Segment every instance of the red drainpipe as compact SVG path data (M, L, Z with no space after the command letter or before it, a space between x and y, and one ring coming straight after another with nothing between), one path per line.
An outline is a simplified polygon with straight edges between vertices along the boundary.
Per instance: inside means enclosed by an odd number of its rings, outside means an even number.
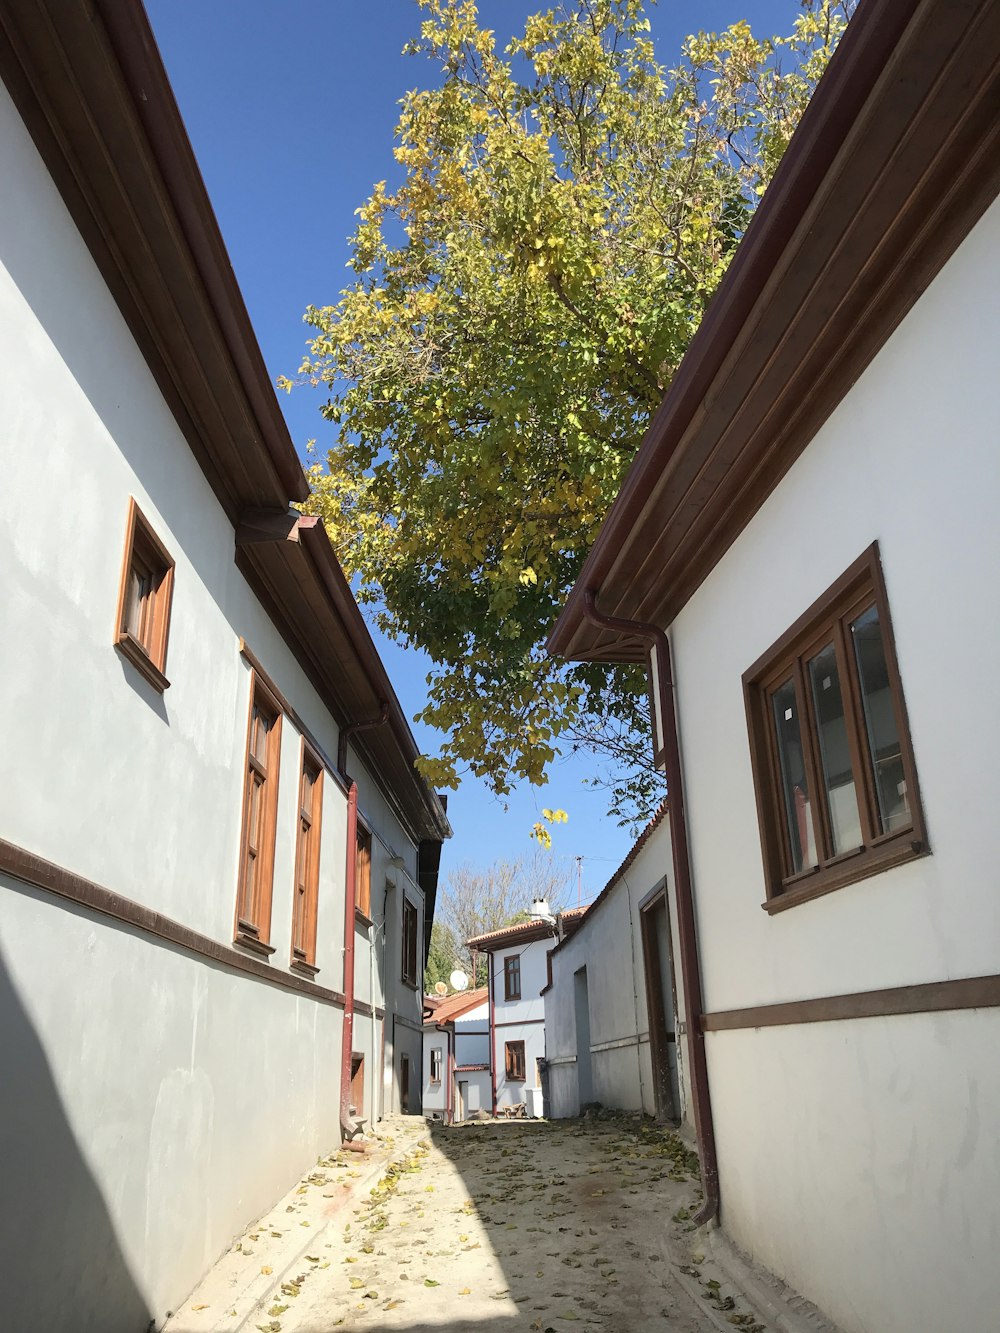
M446 1113L445 1120L449 1125L453 1120L453 1094L454 1072L454 1057L452 1047L452 1033L450 1028L445 1028L447 1043L447 1067Z
M357 785L351 781L348 794L346 879L345 892L344 951L343 985L345 1004L342 1031L342 1055L340 1120L342 1135L347 1138L353 1137L355 1129L350 1113L350 1092L353 1045L355 947L355 913L357 830Z
M704 1010L683 787L669 641L664 631L655 625L602 614L597 611L595 591L586 588L583 599L584 616L595 626L640 637L656 649L658 701L664 741L664 764L670 802L671 846L680 939L683 991L685 997L688 1057L691 1076L692 1103L705 1199L701 1209L692 1220L699 1226L718 1215L720 1205L718 1167L702 1019Z
M490 1059L492 1111L494 1118L497 1112L496 1077L496 1060L495 1037L493 978L493 954L491 950L488 954L489 1018Z

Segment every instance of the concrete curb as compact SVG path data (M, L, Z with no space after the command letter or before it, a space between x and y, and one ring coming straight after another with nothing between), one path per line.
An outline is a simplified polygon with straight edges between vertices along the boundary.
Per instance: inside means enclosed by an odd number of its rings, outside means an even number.
M742 1253L725 1235L718 1226L710 1225L703 1233L714 1261L733 1286L743 1293L748 1303L777 1333L843 1333L819 1309L767 1270Z

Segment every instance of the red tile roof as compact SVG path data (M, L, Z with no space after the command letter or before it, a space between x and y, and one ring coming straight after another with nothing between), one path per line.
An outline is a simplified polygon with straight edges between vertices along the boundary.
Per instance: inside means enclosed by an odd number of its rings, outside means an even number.
M511 942L530 942L534 940L554 936L555 928L544 921L530 920L505 927L474 937L467 941L467 946L487 952ZM576 929L587 910L587 906L564 910L560 915L564 930L567 934Z
M437 1025L449 1022L467 1011L487 1002L488 996L488 987L482 987L467 991L454 993L445 997L431 996L424 996L424 1008L432 1008L432 1013L425 1018L425 1025Z
M453 1072L471 1072L488 1071L490 1067L488 1063L482 1064L474 1064L456 1065Z

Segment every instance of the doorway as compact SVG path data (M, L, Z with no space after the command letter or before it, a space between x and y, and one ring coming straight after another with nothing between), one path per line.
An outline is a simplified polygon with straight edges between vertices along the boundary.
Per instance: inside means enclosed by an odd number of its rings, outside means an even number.
M656 1111L657 1118L664 1121L680 1121L681 1104L677 1061L676 1020L676 995L671 938L669 908L665 885L661 885L640 907L641 935L643 953Z
M400 1109L402 1114L408 1114L410 1110L410 1062L408 1054L401 1054L400 1059Z
M591 1037L589 1011L589 994L586 966L574 973L574 998L577 1054L576 1061L579 1107L581 1111L594 1101L591 1052Z
M468 1103L468 1080L459 1080L457 1086L457 1095L455 1113L455 1118L456 1122L464 1122L466 1115L466 1110Z
M361 1117L364 1113L364 1099L365 1083L364 1056L359 1053L352 1053L351 1064L350 1100L349 1108L352 1116Z

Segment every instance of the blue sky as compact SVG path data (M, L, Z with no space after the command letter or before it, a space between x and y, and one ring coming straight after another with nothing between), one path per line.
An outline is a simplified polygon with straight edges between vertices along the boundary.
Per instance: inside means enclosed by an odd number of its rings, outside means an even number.
M417 32L421 13L413 0L146 0L147 9L271 376L296 371L306 343L302 314L307 305L332 303L347 282L348 237L355 225L354 212L379 179L395 179L398 169L392 155L398 100L407 89L427 84L434 72L423 58L401 56L403 43ZM598 892L631 846L631 836L606 817L604 797L582 785L594 768L591 758L570 757L555 764L548 787L515 792L506 811L480 782L467 777L448 803L455 833L442 866L532 853L528 833L542 806L567 809L571 822L556 829L553 853L570 868L576 855L583 855L584 901ZM789 31L798 8L794 0L663 0L649 11L658 58L671 65L685 34L698 29L716 30L744 17L760 36ZM404 709L410 717L422 706L428 664L419 653L378 641ZM291 433L301 451L314 436L323 451L332 429L319 417L317 396L302 388L281 399ZM502 41L522 28L525 16L547 6L540 0L481 0L480 15ZM419 745L433 751L436 733L413 725Z

